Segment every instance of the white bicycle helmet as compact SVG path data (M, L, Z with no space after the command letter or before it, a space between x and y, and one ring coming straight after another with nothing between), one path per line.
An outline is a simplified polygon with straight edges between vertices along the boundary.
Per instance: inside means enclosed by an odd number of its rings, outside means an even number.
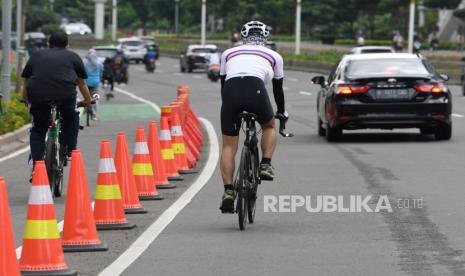
M248 38L251 34L255 35L259 35L266 39L267 38L269 37L270 33L270 32L267 26L263 23L259 21L250 21L243 25L242 29L241 30L241 34L243 38Z

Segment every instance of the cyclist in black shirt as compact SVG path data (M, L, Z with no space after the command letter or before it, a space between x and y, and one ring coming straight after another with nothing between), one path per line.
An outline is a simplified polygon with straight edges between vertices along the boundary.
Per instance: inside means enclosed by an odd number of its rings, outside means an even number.
M60 137L67 147L67 154L70 155L72 150L76 149L79 126L79 114L76 110L77 93L76 86L78 86L84 98L83 102L78 102L78 106L88 106L92 100L85 81L87 75L81 58L74 52L67 50L68 42L68 38L66 34L62 32L56 32L51 35L49 39L49 49L39 51L29 59L22 73L22 77L26 79L23 91L23 100L29 107L33 122L30 134L30 140L31 156L33 161L43 160L45 147L45 138L49 125L49 118L51 110L49 102L55 102L63 120L62 131L63 137Z

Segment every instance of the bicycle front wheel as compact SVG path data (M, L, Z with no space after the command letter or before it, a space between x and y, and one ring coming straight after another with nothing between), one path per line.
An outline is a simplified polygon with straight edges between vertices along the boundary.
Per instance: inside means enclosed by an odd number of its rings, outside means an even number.
M259 181L258 172L258 158L259 158L257 153L250 155L250 160L249 165L250 165L248 177L249 181L247 186L248 202L248 219L249 223L253 223L255 218L256 207L257 191Z

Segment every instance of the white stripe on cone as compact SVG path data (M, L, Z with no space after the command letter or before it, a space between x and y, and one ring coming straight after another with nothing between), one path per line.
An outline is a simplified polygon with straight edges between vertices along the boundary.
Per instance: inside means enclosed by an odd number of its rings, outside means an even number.
M172 126L171 129L171 136L181 136L183 135L182 128L179 126Z
M149 152L148 147L146 142L136 142L135 145L134 154L149 154Z
M168 130L160 130L159 140L162 141L167 141L171 140L171 138L170 131Z
M114 163L113 158L102 158L104 159L100 159L99 166L99 173L116 173L116 169Z
M29 200L28 199L29 204L37 205L52 204L53 204L53 200L51 194L50 186L46 185L48 186L32 186L30 191Z

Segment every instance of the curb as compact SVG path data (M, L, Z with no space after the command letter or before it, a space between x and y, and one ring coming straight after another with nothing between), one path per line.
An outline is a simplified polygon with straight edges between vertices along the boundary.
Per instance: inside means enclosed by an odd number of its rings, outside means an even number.
M4 148L12 145L16 142L25 143L28 139L29 133L30 127L31 129L32 124L28 124L14 131L0 136L0 151ZM15 149L9 149L6 151L11 151Z

